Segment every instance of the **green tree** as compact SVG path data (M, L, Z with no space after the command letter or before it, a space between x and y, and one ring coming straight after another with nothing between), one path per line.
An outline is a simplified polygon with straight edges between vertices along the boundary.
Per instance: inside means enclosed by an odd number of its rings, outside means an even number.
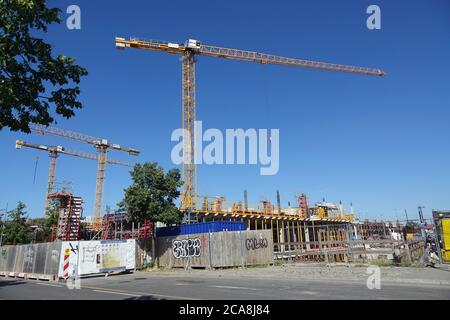
M52 231L52 227L54 227L54 233L56 233L56 229L58 221L58 200L54 199L51 199L50 206L46 209L45 216L41 218L35 218L28 221L31 225L35 225L38 226L39 230L38 234L43 238L43 241L51 241Z
M50 115L50 109L54 108L56 113L68 119L75 115L74 109L81 108L82 104L77 100L80 90L78 86L81 77L87 75L86 69L75 64L75 59L60 54L55 58L52 53L52 47L40 38L33 36L39 33L46 33L48 25L61 22L59 15L61 10L57 8L47 8L45 0L0 0L0 130L5 127L9 127L13 131L30 132L29 123L48 125L55 122L54 118Z
M126 210L133 220L142 222L145 219L155 222L162 222L166 224L171 224L180 222L180 213L173 201L180 196L179 187L182 185L180 171L177 169L172 169L164 173L164 170L156 163L152 162L148 162L143 164L136 164L130 173L133 181L132 185L126 189L124 199L118 204L121 209Z
M23 202L19 201L16 208L8 212L8 220L5 224L4 233L4 244L20 244L29 243L33 238L33 232L29 225L26 222L27 218L25 210L26 206Z
M58 200L54 199L50 202L50 207L46 209L45 216L45 218L41 218L38 223L37 223L42 230L45 238L49 241L51 241L52 229L54 226L54 233L56 233L56 229L58 221ZM53 235L56 236L56 234Z

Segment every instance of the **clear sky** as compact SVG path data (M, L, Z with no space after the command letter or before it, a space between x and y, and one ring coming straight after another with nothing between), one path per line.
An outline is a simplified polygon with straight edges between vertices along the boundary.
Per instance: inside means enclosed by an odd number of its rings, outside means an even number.
M409 218L417 218L417 205L424 205L425 217L430 217L432 209L449 209L450 205L450 108L450 2L446 0L416 1L344 0L290 1L136 1L113 1L49 0L48 4L63 9L63 23L52 27L44 38L55 46L54 52L75 57L90 73L81 83L83 109L71 120L58 118L58 127L106 138L112 142L139 149L143 152L137 158L112 150L108 157L126 161L157 161L166 169L173 167L169 153L175 144L169 140L172 131L181 126L181 65L177 56L140 50L115 50L114 36L135 37L181 42L189 38L198 39L207 44L271 53L291 57L381 68L388 74L382 78L201 57L197 60L197 119L202 120L204 128L276 128L280 129L280 170L276 176L261 176L257 165L219 165L198 167L198 188L200 194L223 195L230 201L242 200L243 189L248 189L250 203L256 203L264 197L275 202L276 189L280 189L282 205L293 204L295 192L306 192L311 202L325 200L343 203L347 208L352 200L356 212L367 218L404 218L404 209L408 210ZM79 150L95 152L91 146L49 136L28 135L2 130L0 134L0 207L13 207L19 199L27 203L29 216L42 216L49 161L48 154L30 149L15 150L14 141L19 138L37 144L61 145ZM92 213L95 188L96 162L62 155L58 160L57 181L72 181L74 193L85 198L85 216ZM114 208L131 180L127 168L109 165L106 174L104 204ZM81 9L81 30L68 30L65 25L66 7L76 3ZM368 30L366 9L372 3L381 7L381 30ZM36 155L39 155L35 182L33 182Z

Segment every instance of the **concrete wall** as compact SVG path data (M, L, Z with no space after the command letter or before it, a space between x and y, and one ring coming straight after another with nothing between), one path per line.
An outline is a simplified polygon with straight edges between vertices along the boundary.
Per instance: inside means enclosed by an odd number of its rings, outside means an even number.
M271 230L256 230L250 231L230 231L167 237L158 237L156 240L156 246L157 266L169 268L180 267L196 267L207 268L224 267L243 266L265 264L271 264L273 260L273 242Z

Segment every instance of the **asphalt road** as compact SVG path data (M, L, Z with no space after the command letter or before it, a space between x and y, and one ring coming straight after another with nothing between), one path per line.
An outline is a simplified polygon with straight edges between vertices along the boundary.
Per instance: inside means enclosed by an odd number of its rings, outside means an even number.
M52 300L56 299L83 300L97 299L101 300L144 299L194 299L242 300L255 299L260 300L271 299L377 299L450 299L450 286L444 285L389 283L383 282L380 289L368 290L365 280L337 280L327 279L309 280L292 278L286 279L260 278L262 279L239 277L231 275L204 276L200 273L189 274L165 273L149 273L138 272L131 274L85 278L81 280L81 289L68 289L65 283L7 278L0 277L0 299L27 299Z

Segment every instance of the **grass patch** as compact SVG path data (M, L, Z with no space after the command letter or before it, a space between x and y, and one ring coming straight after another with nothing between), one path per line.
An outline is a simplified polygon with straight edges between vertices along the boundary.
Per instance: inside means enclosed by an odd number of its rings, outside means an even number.
M256 264L252 265L248 265L245 267L249 269L252 268L266 268L270 266L269 264Z
M375 265L381 267L393 266L394 265L392 261L387 259L378 259L374 260L370 260L368 261L369 265Z

